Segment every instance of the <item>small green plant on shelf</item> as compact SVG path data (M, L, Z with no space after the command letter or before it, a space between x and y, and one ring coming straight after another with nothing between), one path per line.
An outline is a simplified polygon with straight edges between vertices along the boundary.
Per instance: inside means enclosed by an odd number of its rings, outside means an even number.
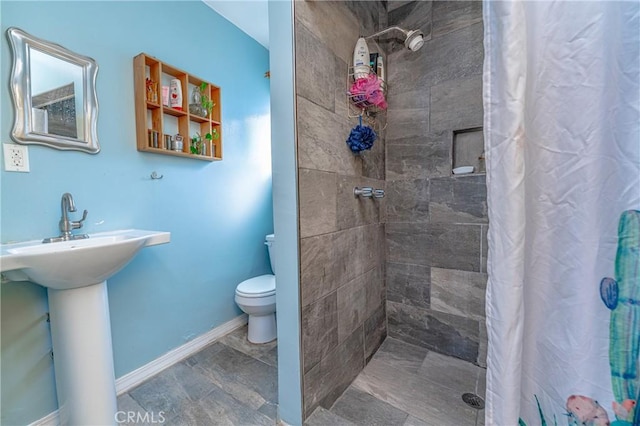
M206 93L206 90L208 85L206 82L202 82L200 86L201 98L201 105L202 107L206 112L205 116L210 116L212 110L215 105L215 104Z
M209 155L213 156L213 152L209 154L207 154L205 141L211 141L219 139L219 132L214 128L211 132L205 133L204 140L200 133L196 133L191 139L190 152L195 155Z

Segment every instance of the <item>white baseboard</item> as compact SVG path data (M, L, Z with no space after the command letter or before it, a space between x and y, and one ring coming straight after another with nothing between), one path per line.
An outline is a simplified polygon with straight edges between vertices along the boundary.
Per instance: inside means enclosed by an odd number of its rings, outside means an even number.
M121 377L116 380L116 392L118 396L125 393L164 370L196 353L202 349L230 332L247 324L247 315L243 314L205 333L157 358L149 363ZM57 410L30 424L29 426L59 426L59 414Z
M199 336L179 347L174 349L145 365L121 377L116 380L116 391L118 396L127 392L158 373L192 355L223 336L247 323L247 315L243 314Z

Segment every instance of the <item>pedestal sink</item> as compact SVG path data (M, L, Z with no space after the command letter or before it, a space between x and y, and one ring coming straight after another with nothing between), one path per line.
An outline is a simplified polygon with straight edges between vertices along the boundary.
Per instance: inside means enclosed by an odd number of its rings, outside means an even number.
M0 245L0 270L6 278L15 281L31 281L46 287L48 291L57 393L61 425L112 425L116 423L115 415L117 410L112 346L106 280L123 268L142 248L170 242L170 233L132 229L93 234L87 239L44 244L40 240Z

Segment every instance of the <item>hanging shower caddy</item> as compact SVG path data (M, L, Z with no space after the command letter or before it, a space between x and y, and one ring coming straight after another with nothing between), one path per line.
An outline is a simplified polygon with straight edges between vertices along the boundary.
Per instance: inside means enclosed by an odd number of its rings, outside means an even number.
M386 128L386 110L380 108L374 104L367 100L366 93L362 92L347 90L346 94L347 110L347 115L350 120L355 119L356 124L362 117L362 122L378 132ZM348 66L347 73L347 87L351 89L354 82L354 66ZM388 87L385 81L380 81L382 92L386 98ZM376 73L370 66L370 75Z

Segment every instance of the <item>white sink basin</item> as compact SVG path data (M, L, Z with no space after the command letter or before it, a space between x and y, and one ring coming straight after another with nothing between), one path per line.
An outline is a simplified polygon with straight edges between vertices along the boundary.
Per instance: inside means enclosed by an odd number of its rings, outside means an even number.
M132 229L93 234L87 239L42 244L40 240L0 245L0 270L9 279L15 281L32 281L45 287L60 290L70 289L88 286L104 281L123 268L144 247L170 242L170 232L149 231Z
M59 411L59 418L61 426L81 424L102 425L115 425L117 405L107 289L106 280L121 269L144 247L170 242L170 232L148 231L132 229L92 234L86 239L43 244L40 240L0 245L0 271L9 279L15 281L31 281L47 287L53 349L55 355L54 364Z

